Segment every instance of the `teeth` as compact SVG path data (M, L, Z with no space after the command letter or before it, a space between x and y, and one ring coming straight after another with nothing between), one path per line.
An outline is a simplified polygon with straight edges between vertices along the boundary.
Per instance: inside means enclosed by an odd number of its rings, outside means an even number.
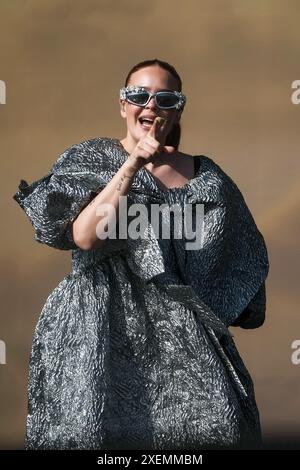
M140 122L144 122L151 123L151 125L154 121L154 119L142 118L140 118Z
M152 126L152 122L147 121L145 120L141 120L140 122L142 126L144 126L150 128Z

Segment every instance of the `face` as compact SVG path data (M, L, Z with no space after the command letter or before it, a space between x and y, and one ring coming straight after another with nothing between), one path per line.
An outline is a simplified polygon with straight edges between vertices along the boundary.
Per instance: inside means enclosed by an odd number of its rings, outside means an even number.
M144 108L120 99L121 111L121 115L127 122L127 135L125 140L126 142L127 148L133 149L141 138L147 134L148 130L143 128L139 120L139 117L149 114L152 116L160 116L166 118L168 122L168 125L166 135L170 132L174 123L179 121L182 110L172 109L161 109L156 106L155 98L154 96ZM128 84L129 85L143 86L153 93L162 90L167 89L179 91L176 79L167 71L157 65L153 65L139 70L133 73Z

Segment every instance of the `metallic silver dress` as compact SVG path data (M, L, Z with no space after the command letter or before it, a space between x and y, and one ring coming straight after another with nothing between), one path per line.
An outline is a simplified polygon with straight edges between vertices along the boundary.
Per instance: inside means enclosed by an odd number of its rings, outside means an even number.
M128 154L118 139L105 137L88 140L72 146L60 155L47 175L29 185L22 179L18 191L13 197L23 209L34 227L36 240L54 248L72 251L72 270L49 295L43 308L34 335L30 363L26 448L31 449L190 449L225 447L259 446L261 437L259 417L251 378L238 353L228 327L232 325L255 329L263 323L265 312L265 281L268 271L268 258L265 243L237 186L211 158L200 155L200 167L194 178L181 188L160 189L154 176L143 167L136 173L128 198L128 207L134 203L153 204L169 204L204 203L204 243L200 250L185 250L185 240L172 237L168 240L156 237L149 221L146 237L138 239L107 239L102 249L83 251L76 246L72 238L71 223L85 205L103 189L127 158Z

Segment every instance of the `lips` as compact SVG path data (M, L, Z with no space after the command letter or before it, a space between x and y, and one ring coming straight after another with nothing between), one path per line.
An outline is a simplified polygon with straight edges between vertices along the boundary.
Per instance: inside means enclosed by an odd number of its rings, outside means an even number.
M144 120L148 122L152 122L150 123L152 124L157 116L155 115L143 115L138 118L138 120L141 122L145 121Z
M139 123L140 123L142 128L146 129L150 129L154 121L157 116L149 115L143 115L138 118Z

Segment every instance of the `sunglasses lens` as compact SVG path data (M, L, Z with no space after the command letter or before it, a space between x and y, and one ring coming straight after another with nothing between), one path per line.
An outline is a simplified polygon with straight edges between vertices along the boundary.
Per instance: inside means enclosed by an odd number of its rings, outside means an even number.
M170 92L158 92L156 95L156 99L158 107L166 109L170 108L174 108L178 103L179 99L174 93ZM131 103L140 106L144 106L148 101L149 97L149 93L142 91L138 92L131 92L127 93L127 100Z
M178 98L174 93L166 92L162 92L158 94L157 95L157 102L159 107L166 108L173 108L178 102Z
M128 93L127 96L128 101L137 105L143 105L147 102L149 95L149 94L145 92L142 92L138 93Z

